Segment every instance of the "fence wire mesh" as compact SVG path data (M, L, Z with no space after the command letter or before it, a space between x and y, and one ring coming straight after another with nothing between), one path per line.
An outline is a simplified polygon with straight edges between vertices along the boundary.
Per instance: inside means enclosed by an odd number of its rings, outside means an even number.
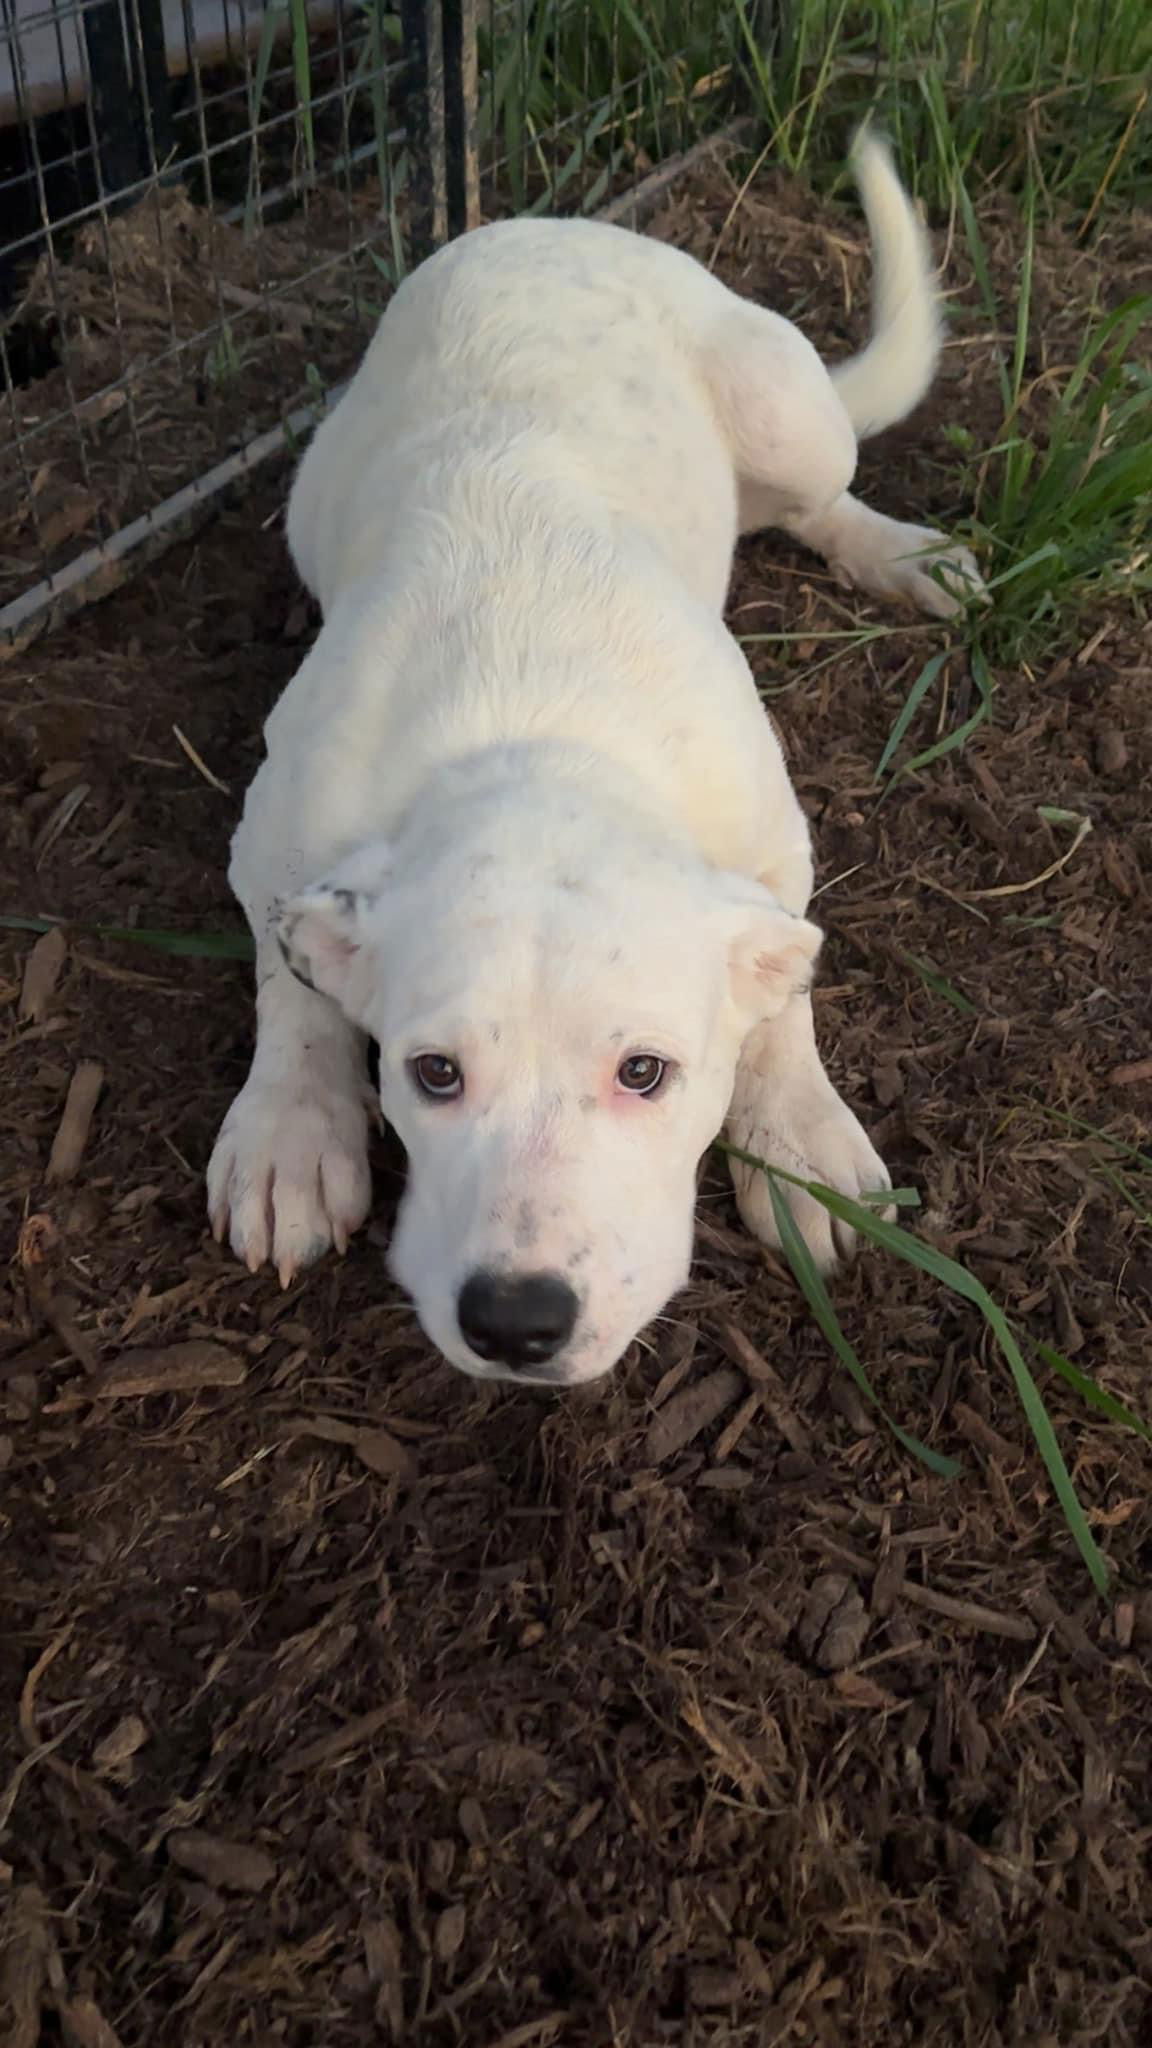
M486 213L594 208L703 130L725 107L730 74L717 55L716 6L675 0L634 12L624 0L405 0L399 14L372 0L0 0L0 517L0 623L10 639L75 594L78 560L84 588L186 511L303 426L325 392L350 369L393 284L416 254Z
M896 138L905 172L937 211L952 205L957 169L1073 204L1087 223L1121 190L1147 195L1152 18L1144 0L1018 0L889 0L863 11L836 0L372 0L0 0L0 638L22 637L166 534L227 482L304 429L322 396L350 370L396 279L429 246L481 218L516 212L596 211L741 113L755 112L777 163L799 172L840 159L850 122L875 104Z

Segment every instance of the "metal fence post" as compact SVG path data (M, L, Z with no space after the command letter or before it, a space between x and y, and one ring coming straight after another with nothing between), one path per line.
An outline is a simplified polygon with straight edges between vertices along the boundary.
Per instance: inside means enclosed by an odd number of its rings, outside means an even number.
M448 233L451 237L468 231L480 222L479 162L477 129L478 93L477 0L440 0L443 26L443 55L445 177Z
M477 0L402 0L402 27L408 80L405 125L409 141L410 240L416 261L479 222Z
M408 150L409 240L412 260L420 262L447 238L443 177L442 33L440 0L401 0L401 19L405 64L404 119Z

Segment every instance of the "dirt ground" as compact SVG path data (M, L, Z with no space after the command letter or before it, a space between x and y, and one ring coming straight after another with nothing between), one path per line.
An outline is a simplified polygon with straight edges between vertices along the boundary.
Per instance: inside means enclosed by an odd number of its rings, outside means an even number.
M14 2048L428 2043L428 2048L806 2048L1084 2048L1148 2040L1152 2026L1152 1505L1147 1450L1046 1383L1048 1404L1118 1590L1095 1597L977 1312L877 1254L836 1284L839 1313L896 1418L964 1462L957 1480L929 1478L860 1402L781 1266L742 1236L719 1173L704 1178L695 1280L602 1388L564 1398L475 1387L435 1360L383 1270L401 1163L382 1144L375 1220L350 1251L282 1294L208 1241L201 1178L216 1125L246 1069L249 972L228 960L171 960L73 932L64 961L38 961L30 1018L17 1020L31 940L0 932L0 1233L10 1263L0 1304L0 1916L0 2036ZM1148 1004L1152 673L1132 619L1090 617L1074 647L1000 677L995 718L967 748L878 801L872 769L937 629L911 625L828 662L857 608L812 560L767 537L742 553L732 600L738 630L803 636L750 647L813 818L827 931L817 1010L829 1062L903 1183L921 1190L926 1237L966 1262L1030 1336L1052 1341L1147 1416L1152 1310L1148 1228L1112 1184L1102 1142L1064 1118L1139 1144L1148 1138ZM215 931L238 928L224 880L228 836L259 753L259 726L312 632L277 530L282 478L0 674L3 904L11 911ZM724 226L735 188L714 180L678 198L662 226L837 345L860 331L864 271L857 220L763 181ZM864 488L895 513L954 517L964 496L947 420L985 432L992 407L989 337L962 300L938 397L866 458ZM1036 279L1055 336L1082 323L1094 259L1054 241ZM46 1176L70 1081L83 1061L104 1070L90 1137L69 1179ZM1151 259L1146 223L1114 238L1128 290ZM1089 817L1093 831L1047 881L1073 835L1038 806Z

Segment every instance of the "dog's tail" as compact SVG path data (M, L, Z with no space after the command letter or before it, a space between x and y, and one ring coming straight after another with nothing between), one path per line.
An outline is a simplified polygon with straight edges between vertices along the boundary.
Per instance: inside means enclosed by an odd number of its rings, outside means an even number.
M933 261L928 240L911 201L900 182L886 144L865 128L858 135L851 151L856 180L870 230L874 266L871 338L861 353L831 370L832 382L860 440L880 432L904 418L925 395L931 383L940 353L941 325Z

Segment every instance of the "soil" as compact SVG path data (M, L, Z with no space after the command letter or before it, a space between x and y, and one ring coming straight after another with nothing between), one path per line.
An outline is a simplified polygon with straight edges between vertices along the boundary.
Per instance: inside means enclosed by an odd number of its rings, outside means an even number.
M0 668L7 907L75 919L65 951L0 933L0 1228L10 1262L0 1306L0 1689L0 2035L19 2048L428 2043L430 2048L769 2048L1083 2048L1148 2040L1152 2019L1152 1501L1146 1448L1042 1373L1044 1395L1115 1586L1093 1592L978 1309L876 1252L835 1283L837 1308L892 1417L963 1463L953 1480L931 1477L860 1399L781 1265L742 1235L719 1172L705 1174L694 1280L601 1388L563 1398L475 1387L435 1360L383 1268L402 1162L381 1144L375 1217L344 1260L324 1262L288 1292L243 1271L206 1237L201 1179L216 1125L244 1074L252 1011L247 967L229 959L171 959L80 931L84 921L236 933L225 851L267 713L313 630L282 545L282 476L61 633ZM731 605L737 630L798 636L749 648L813 819L828 940L816 1000L828 1062L903 1183L922 1193L921 1235L968 1265L1030 1339L1051 1342L1147 1419L1152 1307L1147 1188L1102 1139L1148 1140L1152 677L1137 621L1094 614L1072 643L999 677L994 717L966 747L879 797L873 770L910 683L941 634L856 603L811 559L768 536L742 550ZM743 199L716 174L678 196L661 226L836 345L860 332L864 270L857 220L766 179ZM936 398L866 456L863 489L892 512L949 519L963 509L948 423L995 424L991 344L965 298ZM1152 244L1127 223L1105 262L1055 240L1036 278L1058 348L1128 241L1126 291ZM862 617L890 629L863 649L826 638ZM970 687L958 656L947 667L948 719ZM910 737L931 741L939 699ZM1008 220L995 257L1011 281Z

